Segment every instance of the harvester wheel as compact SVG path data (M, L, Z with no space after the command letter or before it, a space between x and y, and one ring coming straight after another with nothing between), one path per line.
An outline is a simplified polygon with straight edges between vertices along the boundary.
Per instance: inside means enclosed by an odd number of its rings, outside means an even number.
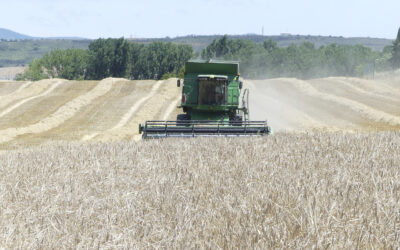
M188 126L190 125L190 121L191 119L190 115L184 114L178 114L177 117L177 125Z
M243 118L242 116L236 115L235 115L231 121L231 124L234 126L242 126Z

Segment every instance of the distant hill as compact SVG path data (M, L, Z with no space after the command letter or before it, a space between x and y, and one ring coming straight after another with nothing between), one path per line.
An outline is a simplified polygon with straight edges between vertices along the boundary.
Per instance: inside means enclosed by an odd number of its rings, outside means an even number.
M33 59L42 57L45 54L55 49L61 49L76 48L87 49L92 40L76 37L60 37L42 38L25 35L6 29L0 28L0 67L20 66L29 64ZM350 38L330 36L318 36L285 34L273 36L264 36L253 34L247 34L245 35L227 35L231 39L240 39L251 40L257 43L261 43L269 39L277 42L279 46L286 47L292 44L299 44L307 41L313 43L316 47L325 46L335 43L345 45L354 45L359 44L380 52L386 46L392 44L392 40L379 38L364 38L354 37ZM215 39L219 39L223 35L190 35L172 38L168 37L164 38L141 38L127 39L133 42L147 44L156 41L170 42L177 44L187 44L192 46L195 52L199 52L211 43Z
M90 44L91 40L84 40L80 39L76 40L60 39L26 39L22 40L0 41L0 67L22 66L27 65L36 58L40 58L45 54L53 50L58 49L67 49L72 48L87 49L89 44Z
M42 39L57 40L87 40L86 38L78 37L34 37L18 33L8 29L0 28L0 40L8 40L6 41L13 40L38 40Z
M278 43L279 46L286 47L292 44L299 44L307 41L313 43L318 47L322 46L326 46L333 43L345 45L354 45L359 44L374 49L372 50L381 51L386 46L392 44L392 40L388 39L376 38L352 37L350 38L331 36L322 36L300 35L290 35L290 34L271 36L264 36L252 34L246 35L228 35L229 38L234 39L238 39L251 40L257 43L261 43L266 40L270 39ZM154 41L160 41L192 45L195 51L200 51L213 41L215 39L220 39L223 35L207 35L205 36L191 35L173 38L144 38L130 39L135 42L142 43L150 43Z
M20 40L29 39L33 39L33 37L26 35L15 32L7 29L1 28L0 29L0 39L7 40Z
M326 46L333 43L344 45L354 45L359 44L374 49L372 50L381 51L386 46L391 44L393 40L381 38L357 37L350 37L348 38L340 36L321 36L301 35L283 34L281 35L265 36L254 34L247 34L243 35L228 35L229 38L234 39L238 39L251 40L257 43L261 43L266 40L270 39L278 43L279 46L286 47L292 44L298 44L309 41L318 47L322 46ZM140 43L150 43L154 41L159 41L176 43L181 44L190 44L194 49L194 51L201 51L215 39L220 39L223 35L189 35L172 38L168 37L162 38L141 38L127 39ZM34 37L18 33L4 28L0 28L0 40L44 40L89 40L81 37Z

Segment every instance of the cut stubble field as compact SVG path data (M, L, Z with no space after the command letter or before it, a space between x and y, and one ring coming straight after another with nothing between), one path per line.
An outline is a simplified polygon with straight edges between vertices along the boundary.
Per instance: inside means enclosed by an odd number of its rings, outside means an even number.
M288 248L400 248L400 80L387 78L376 80L338 77L305 81L295 79L245 80L245 86L250 89L250 116L252 120L268 120L275 131L275 135L257 138L173 139L141 142L137 124L152 119L174 119L180 111L177 107L181 89L176 87L176 79L161 81L132 81L110 78L99 81L70 81L55 79L36 82L0 82L0 247L11 248Z
M176 108L179 104L181 88L176 87L176 79L161 81L130 81L123 79L108 78L101 81L68 81L59 79L45 80L37 82L0 82L0 149L10 149L45 143L51 141L101 141L140 140L138 133L138 124L147 120L158 119L176 120L176 115L182 111ZM397 131L400 127L400 80L396 78L389 78L377 80L369 80L354 78L335 77L305 81L296 79L284 78L265 80L245 80L245 87L250 88L250 120L268 120L275 132L303 132L313 130L357 132L386 131Z

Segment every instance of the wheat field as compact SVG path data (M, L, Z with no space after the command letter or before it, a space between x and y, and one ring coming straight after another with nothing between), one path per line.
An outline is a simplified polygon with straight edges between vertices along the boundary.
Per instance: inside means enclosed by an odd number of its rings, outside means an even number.
M328 133L315 131L305 133L278 133L270 137L239 139L177 139L136 142L129 141L113 143L49 143L33 148L21 149L0 154L0 246L6 248L99 248L103 249L126 248L214 248L283 248L287 249L322 248L346 249L363 248L384 248L395 249L400 247L400 132L354 133Z
M59 249L172 248L229 249L234 248L283 249L338 248L351 249L400 248L400 77L383 77L373 80L340 77L306 80L284 78L263 80L245 80L245 87L250 89L250 119L255 120L267 119L276 133L271 136L246 138L178 139L141 141L137 125L147 120L162 119L174 119L181 110L175 107L179 105L181 89L176 87L176 79L161 81L132 81L110 78L99 81L72 81L53 79L36 82L20 82L0 81L0 248L35 249Z

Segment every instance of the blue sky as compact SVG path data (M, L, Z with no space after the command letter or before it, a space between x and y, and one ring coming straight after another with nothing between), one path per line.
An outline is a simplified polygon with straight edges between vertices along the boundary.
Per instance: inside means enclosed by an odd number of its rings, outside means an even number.
M240 34L255 33L260 34L263 26L265 35L276 35L282 33L309 35L326 35L352 37L356 36L367 37L395 38L400 24L400 0L277 0L273 1L265 0L200 0L194 1L186 0L144 0L140 1L132 0L0 0L0 27L10 29L25 34L35 36L75 36L91 38L106 37L172 37L193 34L201 35L214 34Z

